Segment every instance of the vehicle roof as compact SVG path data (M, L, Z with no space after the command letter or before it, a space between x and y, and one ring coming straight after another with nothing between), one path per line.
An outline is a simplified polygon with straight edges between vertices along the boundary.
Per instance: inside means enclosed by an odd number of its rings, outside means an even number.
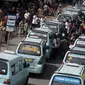
M82 35L82 37L78 37L75 41L75 46L85 48L85 39Z
M40 35L44 37L47 37L47 34L43 34L32 31L28 34L32 36L36 36Z
M50 24L54 24L54 25L58 24L62 24L62 22L60 22L55 19L56 20L47 20L49 21L45 20L44 23Z
M80 11L80 9L78 8L64 8L64 10L76 11Z
M66 56L66 57L70 56L68 57L73 57L78 58L85 59L85 53L81 51L72 51L72 50L68 52ZM66 58L65 57L65 59L66 59Z
M20 44L24 43L22 44L27 44L38 45L42 45L42 46L46 44L46 40L40 39L39 37L37 38L36 38L32 37L34 38L30 37L26 37L25 40L20 42ZM36 36L35 35L35 37L36 37Z
M35 31L47 33L48 33L52 31L49 29L44 29L40 28L36 28L31 31Z
M71 16L76 15L76 14L69 12L65 12L67 11L61 13L63 14L60 15L66 15Z
M20 58L21 57L17 57L19 56L15 54L3 53L5 52L0 52L0 60L7 61L12 61L12 60Z
M82 65L75 64L69 63L68 64L64 64L60 66L60 68L54 73L64 74L68 75L81 76L84 70L84 66Z
M73 48L69 50L72 51L77 51L78 53L78 51L82 53L83 52L85 52L85 48L79 47L75 47L77 46L73 47Z
M77 38L79 39L85 39L85 35L82 35Z

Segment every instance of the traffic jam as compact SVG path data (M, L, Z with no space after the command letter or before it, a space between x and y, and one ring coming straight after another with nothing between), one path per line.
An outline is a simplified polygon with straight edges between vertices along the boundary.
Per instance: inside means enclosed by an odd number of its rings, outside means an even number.
M78 4L76 5L71 7L63 8L63 11L59 13L58 12L54 19L49 19L45 18L42 22L41 21L39 27L34 26L29 30L27 30L27 34L26 34L25 38L20 41L17 46L15 52L14 52L10 50L5 50L4 52L0 52L0 85L29 85L30 74L34 75L36 74L39 78L46 72L44 71L46 64L47 64L51 61L50 60L56 61L61 60L61 63L51 76L49 81L48 85L85 85L85 4ZM10 30L9 26L10 27L9 23L13 21L14 19L13 24L15 23L15 16L9 16L8 19L11 17L13 19L10 19L7 23L7 31L13 32L13 29ZM38 84L34 84L32 85L36 85ZM48 74L47 72L46 74ZM43 85L45 85L44 83Z

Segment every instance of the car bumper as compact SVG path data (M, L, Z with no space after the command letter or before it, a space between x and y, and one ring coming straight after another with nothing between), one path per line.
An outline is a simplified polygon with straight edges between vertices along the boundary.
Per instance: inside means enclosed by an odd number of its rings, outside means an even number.
M36 66L30 66L28 70L30 73L34 73L38 74L42 73L43 67L43 65L38 65Z

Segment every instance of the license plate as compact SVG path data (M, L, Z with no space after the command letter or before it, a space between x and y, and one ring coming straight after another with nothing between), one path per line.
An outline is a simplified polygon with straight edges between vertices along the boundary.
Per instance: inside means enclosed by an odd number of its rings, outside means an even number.
M25 58L25 61L28 62L32 62L33 60L29 58Z

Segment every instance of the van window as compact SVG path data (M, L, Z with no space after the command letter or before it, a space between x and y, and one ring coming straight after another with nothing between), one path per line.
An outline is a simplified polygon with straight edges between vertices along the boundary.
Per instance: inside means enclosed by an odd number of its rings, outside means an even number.
M80 47L85 47L85 41L81 40L77 40L76 44L75 45L75 46Z
M23 70L23 62L21 61L18 62L19 66L19 71Z
M17 74L19 71L19 66L17 62L16 64L15 64L11 66L12 74L13 75Z
M58 75L59 76L54 76L53 80L51 85L81 85L81 80L77 78L71 77L60 76Z
M41 51L40 46L36 45L26 44L21 44L18 50L18 53L23 54L31 55L40 56L41 55Z
M23 63L24 62L20 61L19 62L11 66L12 74L13 75L17 74L19 72L22 70L23 70Z
M84 59L85 55L79 54L75 54L77 53L73 54L71 53L67 55L66 58L65 62L70 63L77 63L83 65L85 65L85 57ZM83 57L83 58L82 59L82 57Z
M4 61L0 61L0 74L6 75L7 73L8 68L7 67L7 63L3 62Z
M58 20L61 21L67 20L71 20L71 16L68 14L62 14L58 16Z

